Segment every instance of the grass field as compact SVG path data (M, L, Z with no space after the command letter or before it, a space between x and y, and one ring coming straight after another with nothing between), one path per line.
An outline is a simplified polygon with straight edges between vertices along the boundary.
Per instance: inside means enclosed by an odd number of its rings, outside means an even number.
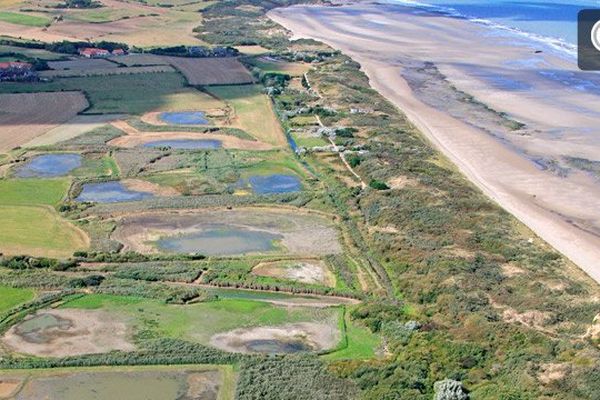
M16 53L21 54L28 57L37 58L45 60L59 60L65 57L63 54L54 53L46 50L38 49L32 49L20 47L4 45L0 45L0 53Z
M286 74L294 77L298 77L309 71L311 67L310 64L304 63L297 63L274 60L264 57L260 57L258 58L250 59L245 62L260 69L264 73L273 73Z
M9 255L18 255L25 254L35 256L62 258L71 256L75 251L85 249L88 245L88 240L85 234L70 223L59 216L52 207L36 206L6 206L0 205L0 220L2 224L0 231L0 252Z
M262 91L262 87L257 85L246 85L242 86L212 86L207 90L233 106L235 113L235 118L233 124L244 130L255 137L258 140L278 146L287 146L287 142L278 120L273 110L270 100Z
M57 257L61 258L71 256L74 251L86 248L88 244L88 240L85 234L73 225L59 216L53 207L59 204L71 183L66 179L24 179L22 180L0 180L0 187L0 248L0 252L12 255L25 254L37 256Z
M35 296L35 292L31 289L27 289L15 288L0 286L0 314L1 314L19 305L27 302L32 300Z
M0 86L0 93L21 92L48 92L80 90L86 93L92 106L85 112L94 113L113 113L140 114L154 110L169 111L190 110L206 101L207 96L201 92L192 88L185 87L185 80L179 73L171 72L155 73L85 77L64 78L45 83L5 83Z
M43 27L49 25L52 21L49 19L44 17L11 12L4 11L0 11L0 21L6 22L14 24L27 26L38 27Z
M69 179L30 179L8 180L0 180L0 205L4 206L11 205L43 205L56 206L66 194L70 184Z

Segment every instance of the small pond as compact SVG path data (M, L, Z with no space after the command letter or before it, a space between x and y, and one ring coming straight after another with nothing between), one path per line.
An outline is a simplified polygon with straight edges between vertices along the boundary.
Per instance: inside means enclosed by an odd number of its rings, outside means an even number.
M301 183L298 177L292 175L272 174L274 175L252 176L247 179L253 191L258 194L287 193L301 191Z
M164 122L169 124L182 125L205 125L210 123L203 112L195 111L191 111L189 112L164 112L159 115L160 120Z
M198 253L211 256L230 255L239 255L252 252L261 252L270 251L276 249L274 241L282 238L281 235L273 234L268 232L251 230L240 227L220 226L212 226L199 231L166 237L161 239L156 242L157 247L163 251L188 254L191 253Z
M222 143L220 140L210 139L175 139L173 140L160 140L149 142L144 144L143 147L147 147L158 148L169 147L173 149L186 149L190 150L203 149L216 149L222 147Z
M44 314L36 315L20 324L15 328L17 335L21 336L26 341L32 343L47 343L51 331L55 333L58 331L70 329L72 325L72 321L50 314L46 313Z
M153 197L152 193L130 190L123 183L116 181L111 182L93 183L84 184L82 191L76 200L80 202L87 202L110 203L136 201L142 200Z
M82 163L82 157L78 154L46 154L34 157L23 165L17 168L15 172L15 176L21 178L32 178L37 177L39 178L63 176L75 169L81 167Z
M245 343L245 346L248 351L256 353L273 354L308 352L314 350L304 342L300 340L294 340L288 341L272 339L258 339L256 340L251 340Z

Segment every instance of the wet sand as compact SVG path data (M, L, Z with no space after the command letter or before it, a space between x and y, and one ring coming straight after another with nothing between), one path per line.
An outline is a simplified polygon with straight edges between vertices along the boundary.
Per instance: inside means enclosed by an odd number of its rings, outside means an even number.
M311 37L343 51L361 64L373 87L402 110L433 144L454 162L465 175L489 196L527 225L542 238L564 254L600 283L600 182L597 177L568 165L569 157L600 161L600 78L595 74L577 72L574 61L539 43L501 33L468 21L422 12L401 5L381 4L360 4L339 7L301 6L271 11L270 17L292 31L295 37ZM450 101L439 101L440 96L453 97L448 86L471 95L492 108L525 125L524 129L508 129L497 124L498 115L477 111L473 106ZM432 62L439 71L441 82L437 91L424 90L415 82L414 73L425 61Z

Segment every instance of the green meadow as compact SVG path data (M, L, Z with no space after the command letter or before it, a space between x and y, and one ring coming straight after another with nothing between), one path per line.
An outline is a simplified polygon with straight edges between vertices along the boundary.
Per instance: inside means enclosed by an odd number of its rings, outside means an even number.
M0 21L6 22L19 25L38 27L43 27L49 25L52 21L49 19L44 17L4 11L0 11Z
M0 286L0 314L1 314L19 305L27 302L32 300L35 296L34 290L30 289L15 288Z

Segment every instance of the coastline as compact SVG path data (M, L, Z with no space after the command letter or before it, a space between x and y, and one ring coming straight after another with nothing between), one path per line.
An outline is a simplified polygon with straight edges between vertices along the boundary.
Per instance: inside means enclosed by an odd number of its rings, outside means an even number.
M574 78L576 70L566 61L548 52L540 55L531 45L500 35L493 35L482 26L477 26L468 21L424 14L415 14L406 6L382 4L361 4L336 7L312 6L295 6L292 13L287 8L270 11L269 17L293 32L294 36L319 40L345 53L361 64L373 87L405 113L411 122L475 184L488 196L521 221L547 242L570 259L600 284L600 184L597 179L581 171L571 170L564 176L534 163L537 156L551 161L565 157L579 157L589 159L600 154L600 141L584 133L600 121L600 110L589 104L600 104L597 92L566 91L560 79L538 74L536 65L543 65L548 73L565 73ZM483 118L464 106L445 109L436 105L430 94L418 92L407 78L410 64L424 60L432 62L453 86L527 126L519 134L508 131L491 132L485 127ZM502 68L492 69L504 57L513 62L532 59L537 54L531 69L510 68L502 64ZM481 57L483 63L475 64L479 57L465 57L465 48ZM514 82L528 82L528 87L509 86ZM446 45L440 52L439 41L445 38ZM409 18L399 19L399 13L409 14Z

